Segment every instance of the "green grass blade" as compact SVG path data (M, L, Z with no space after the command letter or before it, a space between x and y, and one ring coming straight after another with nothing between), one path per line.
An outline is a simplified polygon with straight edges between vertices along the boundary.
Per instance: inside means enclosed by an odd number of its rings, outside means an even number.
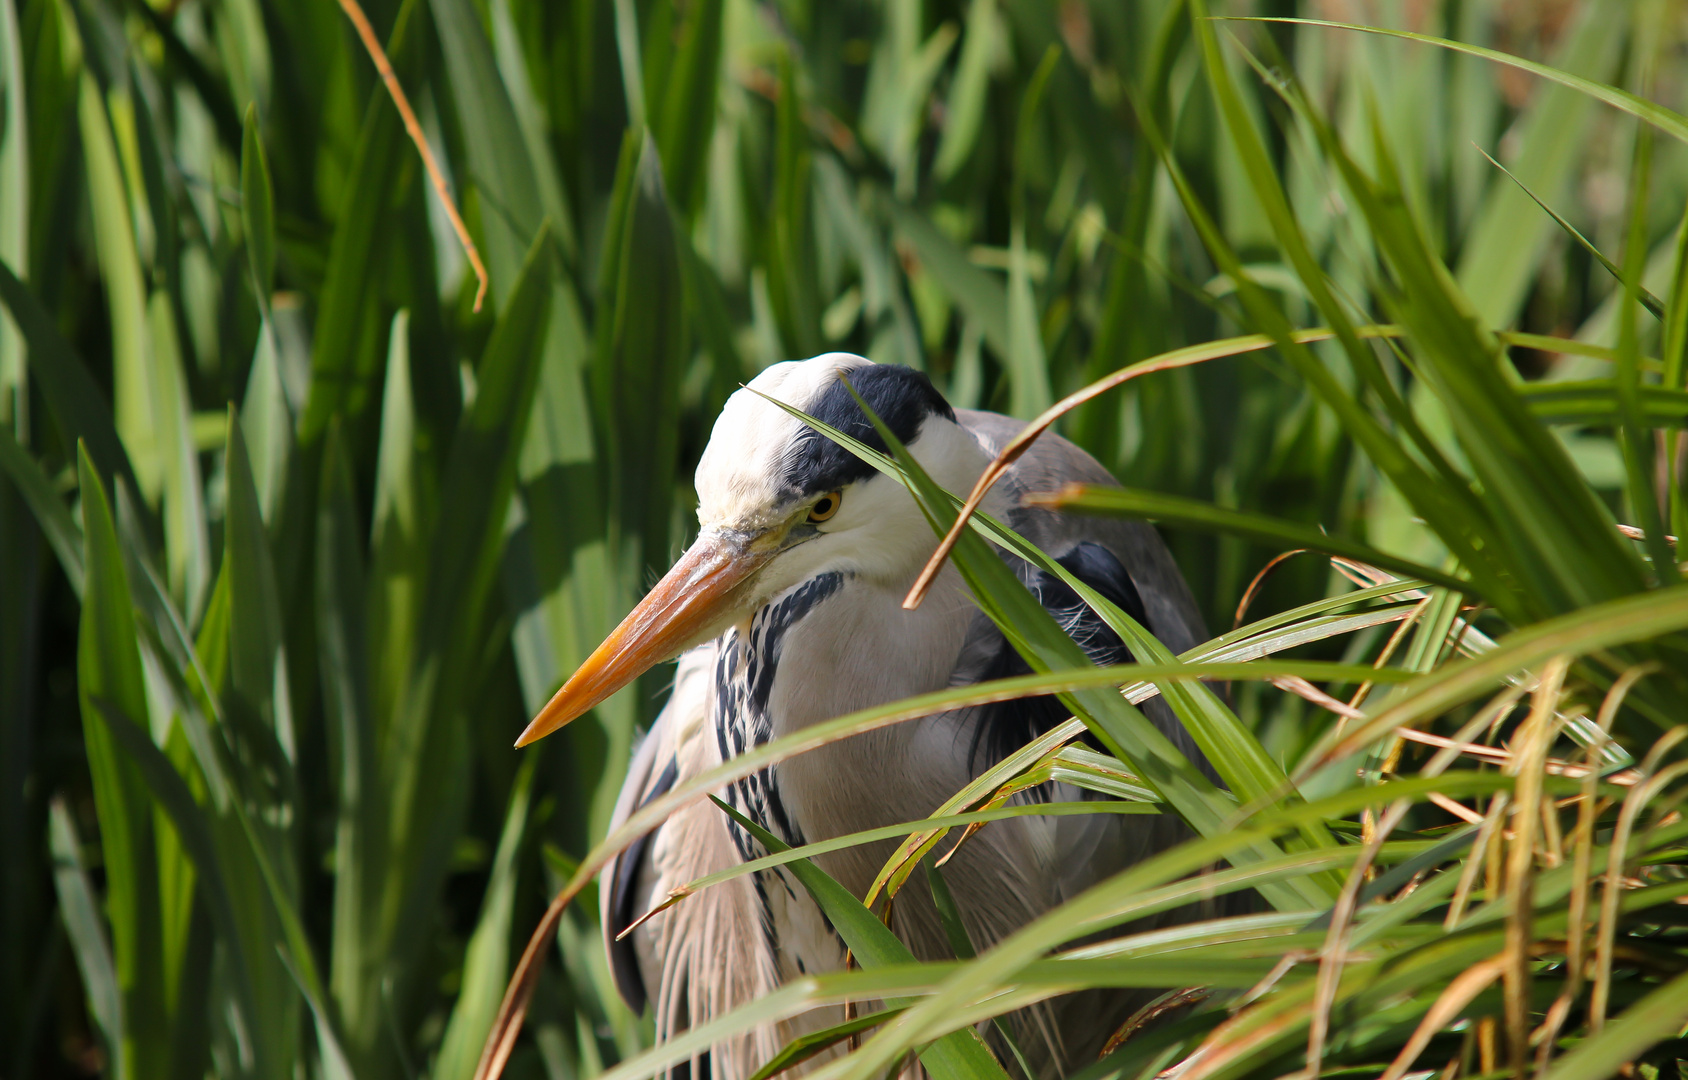
M30 509L59 562L74 593L80 597L84 587L83 537L80 528L40 467L17 442L11 430L0 427L0 466L12 480L23 500Z
M1625 283L1625 273L1608 258L1572 224L1556 211L1517 176L1479 146L1478 151L1496 168L1500 170L1510 179L1544 212L1548 214L1561 229L1569 235L1596 260L1621 284ZM1638 290L1642 302L1655 317L1662 320L1666 317L1663 301L1641 286Z
M624 570L636 582L645 567L665 566L671 558L669 532L678 443L679 390L687 358L684 289L675 227L662 178L662 168L655 142L647 136L624 149L606 242L616 245L606 253L598 303L602 316L597 322L590 376L599 459L606 464L605 490L609 497L612 547L631 546L637 562Z
M466 167L492 210L483 217L492 295L499 310L508 302L524 265L524 252L546 216L534 170L517 116L505 87L479 11L470 0L430 0L451 91L459 115L467 120L462 127L467 154Z
M796 68L788 52L778 55L779 94L775 117L774 174L771 196L767 266L768 292L785 355L811 356L821 352L820 321L821 301L812 251L816 243L812 219L812 156L809 149L811 138L804 115L806 89L797 79Z
M1007 314L1008 302L1006 289L983 270L973 264L964 250L919 211L898 203L891 203L891 214L897 233L908 241L919 257L923 268L932 274L958 306L981 331L987 345L1000 357L1012 356Z
M375 758L375 734L369 684L370 672L361 539L350 460L338 427L331 426L324 444L323 476L316 530L316 619L325 719L332 760L337 763L335 819L333 924L329 969L329 987L353 1062L369 1062L383 1035L381 992L386 943L380 933L381 878L388 867L383 843L381 778Z
M115 429L110 402L66 340L60 335L52 317L9 266L0 261L0 297L24 336L32 378L67 443L83 441L102 478L121 477L138 491L138 484L128 453Z
M271 731L290 763L297 761L297 745L292 713L286 693L285 633L269 534L263 518L241 424L231 406L228 417L227 446L228 507L224 526L225 548L222 572L229 577L230 615L229 624L230 688L243 709L248 709Z
M1647 431L1640 401L1641 369L1641 347L1636 308L1647 303L1638 279L1645 271L1648 243L1647 201L1652 177L1653 131L1642 127L1635 146L1629 195L1630 216L1625 245L1624 297L1618 312L1619 334L1616 386L1621 422L1619 435L1628 481L1628 501L1645 536L1644 545L1650 557L1653 573L1661 584L1674 584L1679 578L1676 555L1666 537L1665 516L1668 506L1661 508L1655 485L1658 447Z
M335 231L330 242L312 348L312 374L308 401L298 427L299 442L314 446L335 414L353 418L361 415L376 395L379 356L366 344L367 320L375 317L382 286L384 224L389 220L387 210L407 155L413 152L385 88L376 86L368 101L346 179ZM403 0L385 49L401 83L412 84L421 58L427 8L424 0Z
M939 815L924 819L863 831L791 848L785 851L740 863L681 885L669 899L690 896L724 882L801 859L924 831L1030 816L1075 816L1104 813L1127 814L1155 814L1161 812L1155 803L1084 801L1067 803L1045 803L1004 806L961 814Z
M267 321L270 313L270 298L274 288L275 249L274 195L269 168L262 142L262 135L255 106L249 106L244 120L241 159L241 216L253 289L261 312Z
M1054 492L1033 494L1033 504L1075 513L1123 516L1173 523L1182 527L1218 531L1246 537L1259 543L1287 548L1302 548L1357 560L1406 576L1461 591L1471 590L1471 584L1430 567L1390 555L1362 543L1264 515L1228 509L1174 496L1136 490L1077 485Z
M49 846L54 863L53 874L60 914L73 948L90 1013L101 1034L109 1058L108 1063L113 1077L126 1078L132 1075L125 1054L123 1000L111 948L108 944L98 905L82 859L81 847L70 812L60 798L51 803L49 818Z
M78 695L83 717L85 745L100 825L115 964L123 995L124 1055L137 1077L164 1068L169 1044L164 1002L158 885L151 798L132 761L116 741L96 702L109 702L145 723L149 712L127 572L104 490L85 451L78 460L83 500L86 580L78 647Z
M116 428L134 465L139 491L150 505L156 506L162 493L163 468L157 443L158 408L152 394L150 336L147 329L145 288L121 165L102 93L91 75L84 74L80 87L78 115L85 156L97 251L106 288L111 325Z
M1015 176L1012 189L1012 218L1010 230L1007 331L1010 350L1006 356L1011 382L1010 414L1028 420L1042 413L1053 403L1039 319L1031 289L1026 242L1025 174L1031 166L1034 132L1045 89L1062 55L1058 46L1050 44L1023 95L1016 129L1015 152Z
M192 621L197 619L209 586L212 561L198 452L193 442L190 417L191 403L177 332L173 304L167 291L153 292L147 313L152 345L151 395L155 404L156 439L163 482L162 513L167 576L175 603Z
M829 1048L871 1029L900 1013L902 1009L886 1009L865 1014L839 1024L795 1038L753 1074L750 1080L766 1080L810 1059Z
M1612 378L1531 383L1520 388L1520 393L1533 414L1544 423L1586 426L1615 427L1622 422L1618 385ZM1641 424L1651 427L1680 427L1688 416L1688 391L1642 383L1634 388Z
M10 7L0 11L0 135L0 265L28 267L30 212L30 156L28 118L27 74L23 65L17 9ZM0 311L0 420L28 436L28 409L26 344L18 327L10 316Z
M993 56L1006 32L996 6L988 0L972 0L967 12L960 59L946 101L946 119L932 168L933 176L942 181L952 178L974 152L984 118Z
M706 158L713 133L716 108L716 90L721 60L725 5L722 0L705 0L687 7L659 115L653 121L665 168L664 175L676 209L683 219L691 219L702 200Z
M851 950L851 954L863 968L914 962L913 954L862 902L806 859L789 864L790 871L798 879ZM922 1065L938 1080L965 1077L1007 1077L975 1031L968 1028L938 1039L919 1054ZM782 851L787 847L772 834L712 795L714 803L772 853ZM903 1000L887 999L887 1006L894 1008L907 1004Z
M468 944L457 1003L453 1009L431 1075L442 1080L465 1080L473 1075L483 1043L500 1004L509 966L510 935L517 884L516 860L526 831L530 798L538 755L528 754L519 769L513 785L478 922Z
M1666 388L1679 389L1685 385L1685 374L1688 370L1688 209L1685 209L1684 217L1677 227L1677 241L1671 285L1661 347L1661 355L1664 365L1663 383Z
M1662 383L1665 390L1681 389L1685 383L1685 373L1688 369L1688 206L1677 228L1677 243L1668 306L1662 333L1661 353L1664 363ZM1675 450L1683 437L1679 432L1667 435L1667 474L1671 480L1668 503L1665 509L1673 532L1679 536L1688 533L1688 501L1683 498L1681 469L1676 460ZM1651 387L1641 387L1643 393Z

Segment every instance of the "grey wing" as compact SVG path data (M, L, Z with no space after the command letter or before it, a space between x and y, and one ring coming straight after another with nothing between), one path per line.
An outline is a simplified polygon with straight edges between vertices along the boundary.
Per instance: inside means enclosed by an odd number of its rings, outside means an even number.
M1061 556L1083 541L1098 542L1120 560L1142 599L1150 630L1176 654L1208 639L1206 627L1184 578L1158 533L1148 523L1134 520L1067 515L1041 509L1021 508L1009 523L1026 538L1051 555ZM1118 481L1086 451L1050 431L1041 436L1000 482L1016 504L1024 493L1056 490L1068 482L1118 486ZM957 409L958 420L995 456L1026 424L1022 421L994 413Z

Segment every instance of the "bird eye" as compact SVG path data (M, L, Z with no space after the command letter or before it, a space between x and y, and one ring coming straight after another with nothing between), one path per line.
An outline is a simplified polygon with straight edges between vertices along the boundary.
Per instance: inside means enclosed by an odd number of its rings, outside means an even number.
M811 508L806 520L811 524L821 523L833 517L837 512L841 504L842 496L842 491L834 491L822 496Z

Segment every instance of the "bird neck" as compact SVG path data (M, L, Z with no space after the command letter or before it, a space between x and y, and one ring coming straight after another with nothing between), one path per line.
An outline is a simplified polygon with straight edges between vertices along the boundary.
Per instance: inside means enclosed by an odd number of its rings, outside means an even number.
M718 653L718 710L728 714L717 718L741 732L745 745L725 748L734 754L762 742L847 713L946 687L975 608L955 570L946 567L919 609L907 611L900 605L912 580L885 580L839 572L824 573L781 594L757 611L748 624L727 630Z

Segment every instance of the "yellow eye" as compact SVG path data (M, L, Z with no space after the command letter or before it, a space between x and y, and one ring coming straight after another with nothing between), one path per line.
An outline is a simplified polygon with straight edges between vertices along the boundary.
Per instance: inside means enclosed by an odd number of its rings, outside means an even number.
M833 517L841 506L842 496L842 491L834 491L822 496L811 508L806 519L808 523L813 524L824 522Z

